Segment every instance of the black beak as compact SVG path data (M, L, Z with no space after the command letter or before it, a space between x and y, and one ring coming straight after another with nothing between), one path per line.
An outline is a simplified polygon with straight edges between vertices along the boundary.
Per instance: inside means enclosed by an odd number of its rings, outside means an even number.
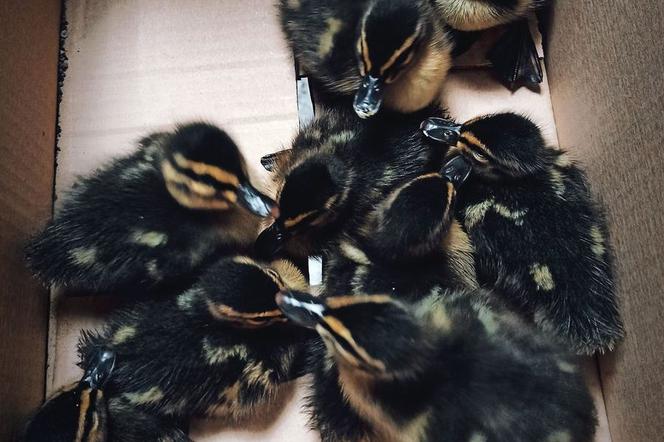
M264 155L260 158L260 162L264 169L270 172L273 172L276 165L279 159L279 157L284 156L290 153L292 149L283 150Z
M456 145L460 137L462 125L461 124L457 124L452 121L437 117L429 117L421 123L420 128L424 135L428 138L435 141L452 146Z
M109 378L114 368L116 358L116 354L112 350L106 349L99 349L91 359L80 382L80 385L94 389L101 389Z
M240 185L238 191L238 203L256 215L264 218L270 216L274 218L278 218L279 214L277 203L272 199L256 190L250 183L246 182Z
M284 243L288 236L287 232L281 223L278 220L269 227L261 232L255 242L255 251L259 258L264 259L271 259L280 252Z
M304 292L288 291L281 291L276 296L276 302L278 306L288 319L300 326L308 328L315 328L324 314L326 307L322 300Z
M355 111L360 118L366 119L376 114L381 107L383 95L383 83L381 79L368 75L364 77L361 85L356 93L353 105Z
M455 188L459 188L466 180L472 171L472 165L462 155L456 155L449 160L443 167L441 170L441 174L453 184Z

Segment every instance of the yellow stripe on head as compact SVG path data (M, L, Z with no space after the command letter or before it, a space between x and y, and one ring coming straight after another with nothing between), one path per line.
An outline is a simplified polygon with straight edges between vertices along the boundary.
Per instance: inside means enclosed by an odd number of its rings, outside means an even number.
M318 211L316 210L312 210L307 212L306 212L285 220L283 224L285 228L291 228L299 223L304 219L316 213Z
M387 61L380 69L380 75L383 76L386 70L392 67L399 56L401 56L404 52L412 47L418 36L420 31L420 27L418 26L415 31L412 35L405 39L401 46L393 53Z
M363 67L364 71L362 74L363 76L368 74L372 69L372 64L369 55L368 49L368 45L366 39L366 32L365 28L366 20L366 16L362 24L360 40L361 53L363 61Z
M475 135L470 131L464 131L461 133L461 137L468 141L472 146L477 148L485 152L490 155L490 153L485 144Z
M395 302L389 295L349 295L347 296L334 296L326 298L325 301L328 308L335 309L351 306L363 303L377 303L381 304Z
M179 153L175 153L173 156L175 162L180 168L192 171L195 174L201 176L207 176L211 177L218 182L238 187L240 183L238 177L234 174L218 167L206 163L190 160Z
M382 372L386 372L386 367L384 363L370 356L367 351L356 342L348 328L346 328L340 320L333 316L325 315L323 321L336 336L330 336L336 344L337 340L337 336L343 339L362 359L360 363L368 366L375 370ZM339 343L337 348L347 360L349 355L351 360L358 360L354 356L345 351ZM322 327L317 325L317 330Z

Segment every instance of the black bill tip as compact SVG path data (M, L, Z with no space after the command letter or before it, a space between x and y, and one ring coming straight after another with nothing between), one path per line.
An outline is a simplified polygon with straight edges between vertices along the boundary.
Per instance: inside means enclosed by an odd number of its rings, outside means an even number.
M308 328L315 328L324 314L325 310L325 304L318 298L308 293L293 291L282 291L277 294L275 299L278 306L287 318L294 323L300 326Z
M260 233L254 245L255 251L259 258L268 260L271 259L280 252L283 247L284 243L287 238L287 233L280 223L277 221Z
M455 122L438 117L430 117L421 122L420 128L425 137L438 142L452 146L457 144L461 134L461 129L464 125L455 123Z
M359 117L364 119L369 118L376 114L379 111L382 104L383 94L383 89L382 80L367 74L364 78L354 98L353 106L356 113Z
M465 182L472 170L472 164L460 155L456 155L446 162L441 170L441 174L453 184L457 188Z
M80 384L93 389L100 389L108 380L115 366L116 354L113 350L102 348L96 351L89 361Z
M280 158L281 157L286 155L291 152L291 149L287 149L280 151L271 153L265 155L260 158L260 162L264 169L270 172L274 171Z
M279 215L279 211L277 203L269 197L263 194L256 189L249 183L242 183L238 190L238 203L257 216L265 218L270 216L276 219Z

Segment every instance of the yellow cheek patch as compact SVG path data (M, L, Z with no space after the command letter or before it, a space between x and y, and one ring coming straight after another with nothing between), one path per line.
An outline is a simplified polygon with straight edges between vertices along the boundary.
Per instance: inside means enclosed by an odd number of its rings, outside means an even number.
M301 271L290 261L283 259L275 260L270 264L288 288L302 291L306 291L309 287L305 278Z
M182 154L176 153L173 157L176 163L180 168L192 171L194 174L201 176L208 176L222 183L231 185L237 187L239 186L239 178L234 174L215 166L208 164L187 159Z

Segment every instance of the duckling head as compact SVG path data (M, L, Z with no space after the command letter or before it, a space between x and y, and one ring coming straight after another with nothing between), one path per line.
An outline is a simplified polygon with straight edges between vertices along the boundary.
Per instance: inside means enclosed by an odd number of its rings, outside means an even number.
M268 264L258 262L246 256L237 256L223 259L215 264L204 273L195 287L194 293L205 293L203 306L214 319L235 327L248 328L260 328L287 321L275 302L275 296L280 290L295 289L303 289L307 287L304 276L295 265L285 260L278 260Z
M69 386L57 393L44 404L30 421L27 426L22 439L28 442L63 440L75 440L85 442L101 441L106 440L107 432L107 405L102 388L111 375L115 364L115 353L107 349L98 349L89 356L83 377L79 382Z
M463 157L457 155L449 160L438 173L429 173L421 175L393 190L369 215L367 223L361 231L373 257L377 260L392 262L391 263L427 259L436 251L440 251L443 240L453 221L454 215L454 208L457 191L469 175L471 166Z
M322 154L310 157L292 169L285 178L284 183L279 195L280 215L272 226L261 233L256 246L262 256L272 256L292 237L328 226L337 219L347 200L352 178L352 174L341 160L332 155Z
M277 294L277 305L292 322L300 326L313 329L320 335L326 345L328 353L337 363L341 371L346 369L376 378L390 379L414 376L423 364L429 338L404 305L387 295L362 295L329 297L322 299L303 292L288 291Z
M460 125L440 118L431 117L425 120L421 127L425 135L430 138L451 146L447 155L462 155L473 164L473 173L489 178L510 177L517 178L542 172L550 168L560 154L547 147L540 130L531 120L513 113L501 113L477 118Z
M426 44L431 37L432 27L428 19L425 2L418 0L376 0L370 3L361 21L356 46L359 71L363 78L354 100L354 109L360 118L369 118L378 112L383 101L384 89L390 87L413 63L420 48Z
M278 208L274 201L257 190L251 183L248 177L244 160L237 146L225 132L217 127L206 123L194 123L181 126L166 140L164 159L161 164L161 169L168 191L178 203L187 208L198 210L227 210L239 205L260 217L278 216Z

